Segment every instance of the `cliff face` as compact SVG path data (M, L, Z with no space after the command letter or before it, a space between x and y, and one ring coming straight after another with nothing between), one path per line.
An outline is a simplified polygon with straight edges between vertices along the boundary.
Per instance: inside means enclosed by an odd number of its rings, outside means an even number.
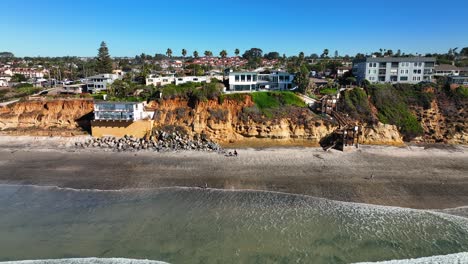
M28 101L20 102L3 107L0 107L0 130L7 131L11 134L53 135L62 135L66 136L84 133L89 130L93 107L93 101L89 100L80 100L64 100L42 101Z
M443 92L435 92L435 96L427 109L416 106L411 107L412 112L415 114L422 126L424 131L424 135L416 140L417 141L429 143L436 143L441 142L455 144L467 144L468 140L467 119L468 118L466 110L468 107L468 102L465 100L459 100L456 98L450 98Z
M244 141L250 142L255 139L260 139L264 142L273 141L278 143L285 142L306 142L310 144L317 144L321 139L334 131L337 127L332 123L323 119L306 109L286 108L284 117L270 118L260 117L250 111L254 105L251 98L247 96L244 101L226 100L221 103L212 100L192 105L186 101L177 99L151 103L148 108L155 111L155 127L176 126L183 126L190 134L205 133L212 139L222 143L233 142L238 143ZM379 124L370 128L364 128L363 143L370 144L380 144L401 145L403 141L395 126Z

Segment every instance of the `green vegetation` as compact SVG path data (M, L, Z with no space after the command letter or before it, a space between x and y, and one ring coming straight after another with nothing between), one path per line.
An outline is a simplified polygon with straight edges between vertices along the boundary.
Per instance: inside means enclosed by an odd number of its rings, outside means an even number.
M210 99L216 99L220 97L222 93L222 89L220 85L214 80L209 83L193 83L191 82L179 85L171 84L167 85L162 88L162 95L163 99L167 99L182 98L192 100L200 101L204 101Z
M98 53L96 65L96 71L99 73L112 73L113 66L111 57L110 57L108 48L105 42L103 41L100 46Z
M461 86L457 88L454 92L455 96L462 99L468 99L468 87L466 86Z
M261 113L270 118L274 116L273 113L277 110L283 107L288 106L305 107L306 105L299 97L292 92L257 92L252 94L252 98L256 106L261 112Z
M246 94L240 93L235 93L231 94L224 94L220 95L218 99L219 99L219 104L222 104L226 99L229 100L235 101L240 103L245 101Z
M405 140L410 140L415 137L419 136L423 134L423 129L415 116L411 113L406 100L400 91L390 84L375 84L368 87L373 103L378 110L378 118L383 123L397 125L404 136Z
M344 104L343 108L344 112L348 113L352 118L363 121L367 123L373 123L375 122L369 103L367 93L363 89L357 88L352 90L344 92Z
M427 91L434 89L432 84L418 84L414 85L408 84L395 84L394 87L405 100L409 105L415 105L423 107L425 109L431 108L431 103L434 98L434 94Z
M338 92L336 88L326 87L322 89L319 92L320 94L325 95L336 95Z

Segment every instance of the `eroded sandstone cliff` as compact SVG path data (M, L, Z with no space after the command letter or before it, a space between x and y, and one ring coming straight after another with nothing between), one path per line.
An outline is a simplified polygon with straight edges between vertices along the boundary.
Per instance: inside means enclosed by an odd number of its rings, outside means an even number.
M0 130L9 134L48 135L57 135L68 136L85 133L90 130L90 121L92 117L93 105L93 100L84 100L77 99L73 100L45 100L23 101L0 108Z

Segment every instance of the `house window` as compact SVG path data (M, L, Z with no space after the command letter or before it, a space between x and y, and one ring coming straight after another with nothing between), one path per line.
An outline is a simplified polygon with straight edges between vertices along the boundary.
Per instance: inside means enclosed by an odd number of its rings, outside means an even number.
M400 79L400 81L407 81L408 79L408 77L406 76L401 76Z
M246 78L246 75L241 75L241 82L245 82Z
M235 75L235 81L238 82L239 82L239 75Z
M251 75L247 75L247 81L250 82L251 80L252 75L251 77Z

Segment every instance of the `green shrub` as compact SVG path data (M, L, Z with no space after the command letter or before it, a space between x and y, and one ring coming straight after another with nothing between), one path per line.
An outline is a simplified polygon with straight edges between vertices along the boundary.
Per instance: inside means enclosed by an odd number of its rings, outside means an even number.
M337 94L337 89L333 88L324 88L320 90L319 93L323 95L333 95Z
M461 86L457 88L454 93L455 93L455 97L456 96L459 98L464 99L468 99L468 87L466 86Z
M218 99L219 99L219 104L221 104L225 101L223 100L230 100L235 101L239 103L244 102L246 97L246 94L242 93L235 93L231 94L224 94L220 95Z
M375 84L369 86L369 91L371 94L371 98L373 103L378 110L378 117L381 122L398 126L401 132L404 136L405 140L410 140L415 137L419 136L423 134L423 129L415 116L411 112L405 99L396 88L389 84Z
M355 119L359 120L363 120L364 122L371 123L375 122L368 100L367 93L363 89L357 88L356 89L350 90L344 92L344 100L343 110Z

